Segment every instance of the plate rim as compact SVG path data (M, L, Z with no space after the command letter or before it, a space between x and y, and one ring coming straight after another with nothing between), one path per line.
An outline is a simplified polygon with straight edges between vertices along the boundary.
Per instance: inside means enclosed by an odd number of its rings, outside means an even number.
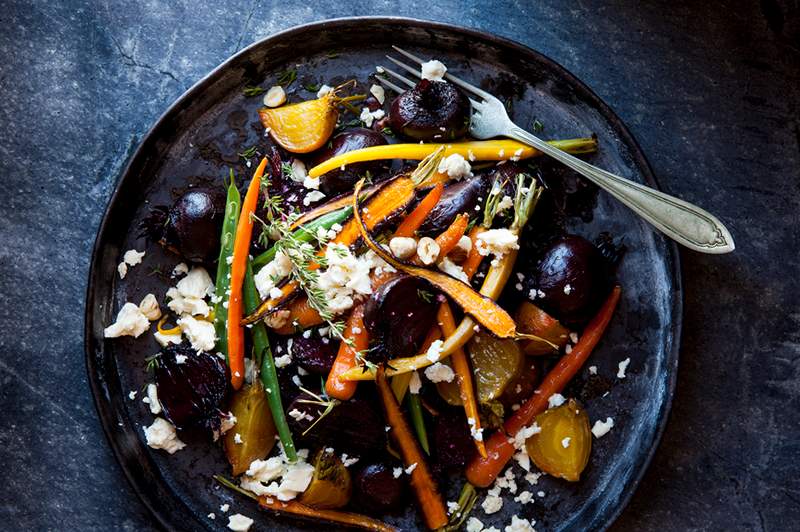
M300 33L323 30L338 26L352 27L360 22L385 23L416 26L424 29L461 34L502 46L528 56L535 56L549 68L559 72L570 83L580 88L598 110L614 127L622 143L628 145L632 159L647 184L660 190L659 184L641 147L622 119L590 87L562 65L543 53L517 41L482 30L444 22L398 16L372 15L341 17L310 22L284 29L253 42L230 56L187 89L167 107L143 136L119 172L111 195L105 208L93 243L85 298L84 321L84 353L87 376L93 399L103 431L116 460L131 487L162 529L177 530L173 511L164 513L163 503L146 490L126 462L122 445L115 433L119 419L127 418L127 414L114 408L110 398L103 394L103 371L94 356L95 344L92 332L97 288L95 280L99 271L100 248L106 239L111 209L119 202L123 182L130 179L130 171L152 141L164 123L181 110L183 104L209 85L242 56L255 49ZM649 447L637 472L631 477L628 485L601 525L599 530L606 530L617 520L630 501L648 470L654 456L660 445L671 415L676 386L681 344L684 297L680 256L677 244L667 238L666 245L667 266L674 286L670 304L673 319L667 328L672 337L672 344L667 351L667 379L665 397ZM195 521L197 517L191 512L184 512Z

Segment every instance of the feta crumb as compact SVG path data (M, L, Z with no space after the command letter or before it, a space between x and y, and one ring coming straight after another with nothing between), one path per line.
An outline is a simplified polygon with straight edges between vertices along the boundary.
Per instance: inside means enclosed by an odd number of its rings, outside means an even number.
M147 390L146 390L149 407L151 413L155 415L161 413L162 409L158 398L157 391L157 387L154 383L147 384Z
M512 523L504 528L504 532L536 532L532 525L535 524L535 521L532 522L526 519L521 518L516 515L512 515Z
M438 269L447 274L466 283L469 283L469 278L466 273L460 265L456 264L451 260L446 257L437 265Z
M619 361L618 367L617 378L622 379L626 378L626 371L630 362L630 358L626 358L626 359L620 362Z
M212 351L216 342L216 331L213 323L208 321L195 319L192 315L185 315L177 320L177 324L190 342L193 348L199 351Z
M568 295L572 292L572 288L570 284L569 283L565 285L563 289L564 294Z
M442 81L447 70L447 67L441 62L435 59L424 63L421 66L421 75L422 79L427 79L433 81Z
M482 503L481 506L484 512L488 515L498 512L502 508L503 504L503 500L501 497L494 495L487 495L487 496Z
M605 421L597 420L594 424L591 430L594 436L598 439L605 435L612 429L614 425L614 421L611 417L607 417Z
M140 312L146 316L148 320L153 321L157 320L161 317L161 313L159 305L154 294L148 293L142 300L139 305Z
M184 364L188 358L188 356L186 355L180 354L176 354L176 364Z
M435 340L428 349L426 353L426 358L433 363L435 363L439 361L441 354L443 350L443 340Z
M411 474L416 468L418 464L415 462L408 466L404 471L407 475L411 475Z
M561 440L561 444L564 449L565 447L565 449L569 447L571 441L571 437L566 437Z
M440 246L435 240L429 237L422 237L417 244L417 254L421 262L426 265L431 265L438 259L440 251Z
M286 94L284 89L279 85L271 87L264 96L263 101L264 105L271 108L279 107L281 105L286 102Z
M382 118L385 116L385 112L381 109L374 111L370 111L368 107L363 107L359 118L367 127L371 127L374 121Z
M523 491L513 499L517 502L519 502L524 505L530 503L533 499L533 494L530 492L526 490L527 491Z
M459 508L459 504L457 502L451 501L447 501L446 505L447 503L448 514L451 515L456 512Z
M229 517L228 528L236 532L247 532L250 528L254 522L253 519L237 513Z
M296 158L291 161L291 179L296 182L300 183L304 182L307 176L307 170L305 165L303 161Z
M359 461L359 458L355 457L350 457L345 453L343 453L340 458L345 468L350 467L355 464Z
M467 152L469 162L470 160L471 162L476 160L476 157L471 149L470 148Z
M427 378L433 383L444 382L452 382L455 375L451 367L440 362L436 362L436 363L426 368L424 372Z
M458 250L465 255L469 254L472 249L472 241L469 236L464 235L460 238L456 248Z
M104 338L117 338L123 336L132 336L136 338L149 329L150 323L146 316L142 313L139 307L133 303L127 302L122 307L117 315L115 322L104 329Z
M541 498L541 497L545 497L545 495L546 495L544 491L538 491L537 494L537 496Z
M558 393L555 393L550 396L548 400L548 408L554 408L559 406L563 404L566 400L564 396Z
M496 212L499 213L509 209L513 208L514 204L513 198L505 194L497 205Z
M222 513L226 513L229 511L230 507L231 506L227 503L223 504L219 507L219 508Z
M307 193L302 202L304 206L308 206L312 203L316 202L326 197L326 196L322 191L314 190L308 193Z
M326 84L323 84L317 92L316 95L318 99L321 98L329 93L334 89L330 86Z
M234 436L234 442L237 444L242 444L243 442L242 438L240 433L236 432Z
M208 294L213 292L213 284L211 278L206 270L201 267L195 267L173 287L168 290L166 296L171 300L166 304L172 311L179 315L195 315L208 316L210 312L210 308L204 299Z
M216 515L212 512L213 513L209 513L207 516L209 519L214 520L216 519Z
M445 174L454 179L458 180L472 175L470 163L461 155L457 153L453 153L440 161L437 169L440 174Z
M146 254L144 251L140 252L134 249L129 249L123 256L123 262L129 266L133 267L141 263L143 258Z
M130 400L134 400L138 392L133 390L131 390L128 395L128 396Z
M478 519L474 517L470 517L466 524L466 532L480 532L484 530L484 526L482 522Z
M379 104L383 105L385 101L385 90L381 85L372 84L369 90L370 93L375 97Z
M327 247L325 256L327 263L327 269L320 273L317 285L324 293L330 309L334 314L339 314L353 307L355 299L372 293L370 274L371 268L376 268L379 264L374 253L369 252L359 257L355 256L348 247L341 244L332 244Z
M389 248L393 255L399 259L407 259L413 256L417 250L417 242L414 238L408 237L393 237L389 243Z
M594 366L589 366L588 371L590 374L595 375L597 374L597 366L596 366L592 365Z
M504 228L502 229L492 229L482 232L477 236L476 245L479 252L482 256L487 256L493 253L497 259L502 258L506 253L519 248L517 235L508 229Z
M151 426L143 428L147 444L150 448L166 450L170 455L182 449L187 445L178 438L175 427L164 418L157 417Z
M303 186L308 189L314 190L318 190L320 185L320 177L313 178L309 176L306 176L303 181Z
M274 363L276 368L282 368L287 366L292 363L292 358L291 354L286 354L281 356L274 359Z
M279 455L265 460L255 460L251 462L245 474L252 480L263 483L267 483L281 477L285 472L286 468L283 459Z
M254 277L255 284L260 296L265 299L268 298L271 291L277 283L291 273L293 266L291 259L282 251L278 251L275 255L274 259L259 270Z
M400 477L401 476L403 472L403 468L399 467L395 467L394 469L393 467L393 476L395 479Z
M579 338L577 333L575 332L570 332L569 335L569 340L574 344L576 344L578 342Z
M126 263L122 262L118 264L117 269L118 274L120 279L124 279L127 274L128 268Z
M181 262L174 267L171 274L174 277L187 274L189 272L189 268L188 266L185 262Z

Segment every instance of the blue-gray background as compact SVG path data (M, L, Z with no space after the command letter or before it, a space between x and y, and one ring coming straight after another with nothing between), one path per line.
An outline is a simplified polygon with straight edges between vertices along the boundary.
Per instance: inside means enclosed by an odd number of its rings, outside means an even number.
M499 1L382 1L300 2L238 1L222 2L38 1L4 0L0 8L0 344L0 460L5 471L0 486L0 522L9 529L96 530L146 530L153 526L147 513L130 490L105 441L91 399L84 370L82 344L83 301L91 246L99 220L122 166L148 128L177 96L235 51L278 30L314 20L351 15L405 15L467 25L515 39L550 56L590 85L628 124L648 156L663 189L714 211L728 224L740 248L731 256L713 257L682 251L686 307L678 386L670 423L652 466L616 529L784 530L800 523L800 230L800 8L795 0L763 0L759 2L605 2L593 0L523 2Z

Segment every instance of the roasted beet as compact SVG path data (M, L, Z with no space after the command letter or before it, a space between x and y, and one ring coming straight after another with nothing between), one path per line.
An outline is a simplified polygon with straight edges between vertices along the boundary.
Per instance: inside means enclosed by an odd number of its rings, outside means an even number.
M185 343L178 345L171 344L164 348L154 359L154 370L159 400L166 418L178 428L195 427L202 427L214 430L219 428L220 416L220 406L226 395L228 378L225 363L214 354L196 351Z
M463 137L468 131L470 107L468 100L456 86L448 82L423 79L415 87L400 94L392 103L389 116L392 129L404 136L417 140L449 140Z
M141 224L145 234L176 252L189 261L201 262L213 260L219 252L220 231L225 207L225 199L221 191L204 188L192 188L178 197L171 207L162 206L154 207Z
M475 207L480 203L480 198L485 198L489 188L489 181L486 176L479 175L452 183L445 188L439 201L425 220L419 231L422 235L435 236L446 230L458 214L467 213L473 217L476 213Z
M287 406L286 411L290 413L288 421L297 441L305 445L334 446L337 451L357 456L373 454L385 449L386 433L382 415L375 403L361 398L356 398L339 403L304 435L303 433L325 412L325 406L303 402L314 398L303 393ZM293 415L294 410L299 413Z
M312 334L309 338L305 338L302 334L293 337L291 350L292 360L308 372L323 375L327 375L331 368L336 357L338 348L338 341L333 341L328 338L323 338L316 334Z
M558 239L545 251L534 275L534 284L532 288L536 289L539 297L533 302L561 321L570 324L580 323L591 317L610 289L609 267L608 263L593 244L584 238L576 235L567 235Z
M385 137L381 133L365 128L355 128L343 132L333 137L329 143L318 151L314 159L316 165L335 156L358 149L387 144ZM329 172L322 176L320 182L320 189L329 196L341 192L352 189L353 185L368 171L374 173L380 169L383 164L379 161L369 161L371 162L358 163L347 166L344 170L338 169Z
M392 465L381 462L366 465L354 476L354 506L361 511L372 514L379 514L399 509L404 501L406 493L406 482L403 475L395 479L393 472L394 467L402 467L401 464Z
M420 279L406 275L398 275L373 292L365 305L364 322L371 336L376 342L378 348L369 352L374 360L379 360L388 355L392 357L408 356L416 353L435 320L438 305L430 284Z
M437 463L445 469L455 468L464 466L475 454L475 448L466 419L462 411L456 409L448 408L435 417L433 438Z

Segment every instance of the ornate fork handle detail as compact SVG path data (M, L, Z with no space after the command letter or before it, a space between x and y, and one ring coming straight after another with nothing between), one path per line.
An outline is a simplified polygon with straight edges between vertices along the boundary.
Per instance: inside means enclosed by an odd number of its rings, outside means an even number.
M713 254L728 253L736 249L732 237L723 224L712 214L694 205L669 195L621 177L590 164L551 146L514 124L506 134L510 137L529 145L554 158L587 178L608 192L658 229L682 245L701 252Z

